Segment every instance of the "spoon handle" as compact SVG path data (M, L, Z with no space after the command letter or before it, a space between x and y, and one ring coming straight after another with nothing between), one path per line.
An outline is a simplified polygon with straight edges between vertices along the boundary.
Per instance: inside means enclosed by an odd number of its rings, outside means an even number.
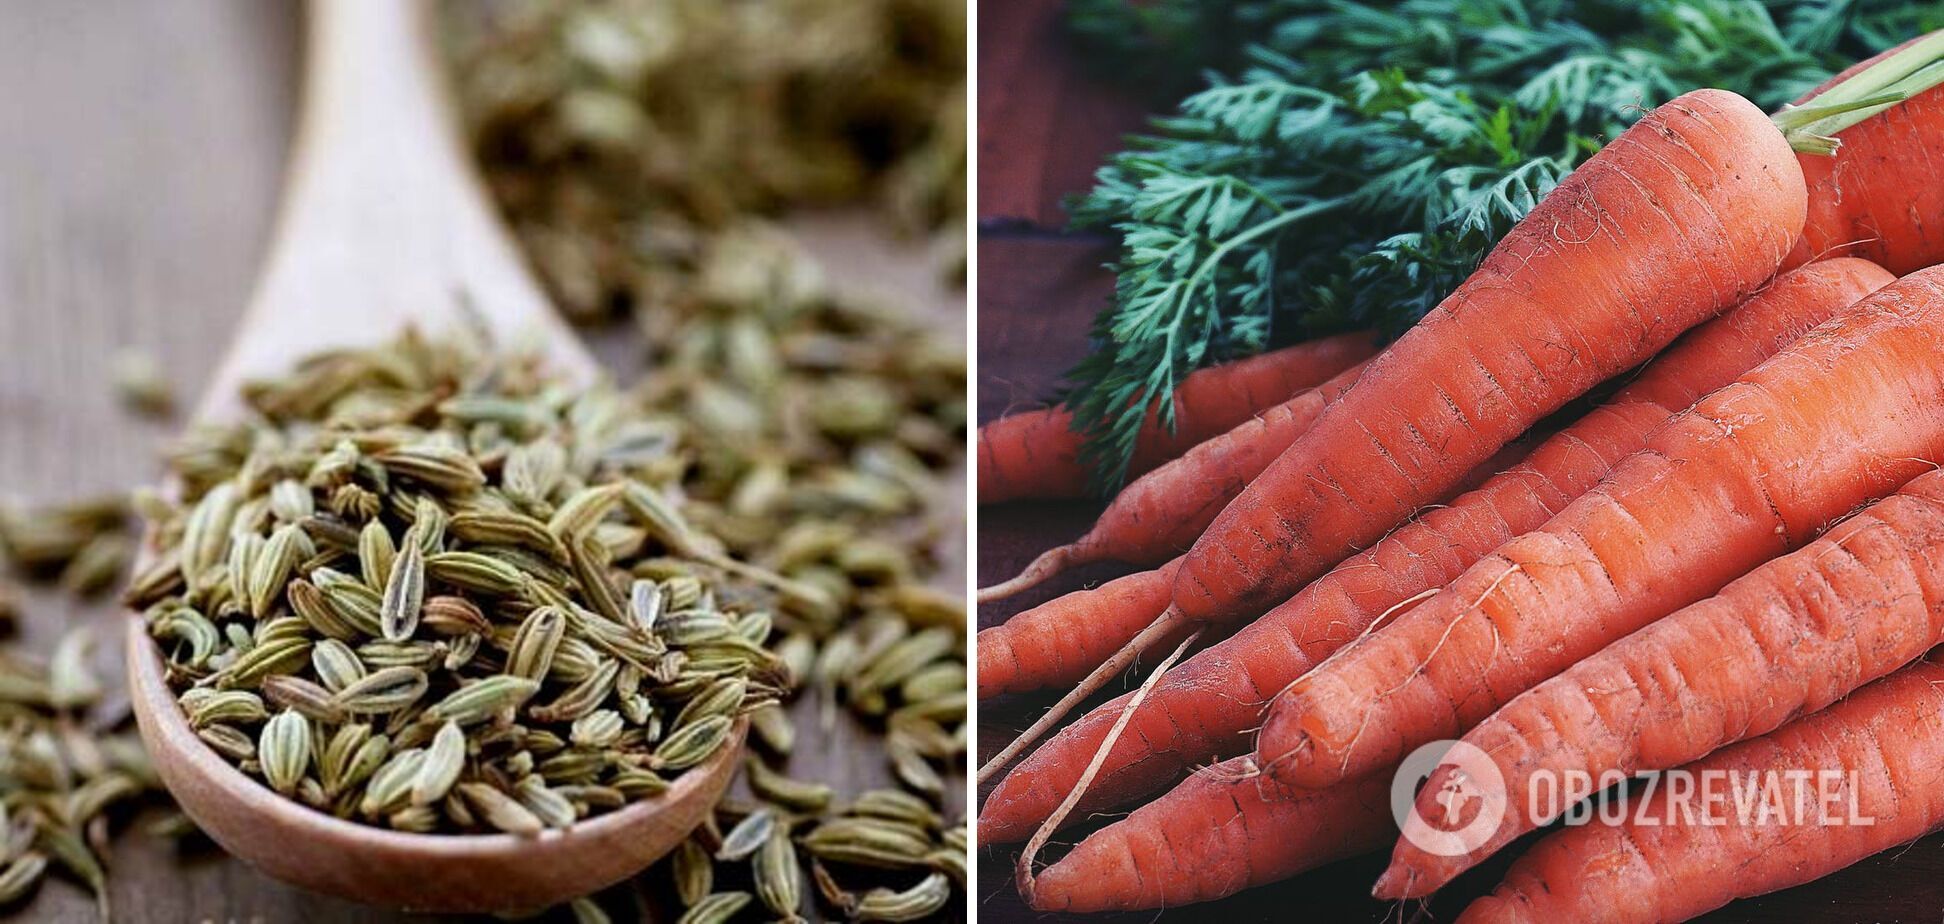
M455 322L462 302L478 312L504 343L540 342L568 373L588 378L593 367L578 341L553 311L486 196L476 168L460 140L460 124L443 79L430 0L313 0L308 4L301 113L293 145L284 196L265 269L227 360L223 363L202 410L218 414L243 379L283 371L296 359L327 347L365 345L387 340L408 322L436 330Z

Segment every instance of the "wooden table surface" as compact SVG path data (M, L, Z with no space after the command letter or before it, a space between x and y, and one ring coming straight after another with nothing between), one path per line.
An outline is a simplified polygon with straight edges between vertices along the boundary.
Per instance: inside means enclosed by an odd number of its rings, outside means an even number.
M1105 241L1054 234L1063 222L1051 203L1082 189L1118 133L1139 127L1135 116L1119 123L1057 116L1075 100L1113 99L1113 90L1087 82L1062 59L1056 17L1059 0L987 0L980 6L980 199L978 357L978 418L984 423L1014 408L1041 406L1064 371L1085 353L1088 322L1112 291L1112 277L1099 266L1113 254ZM1038 914L1023 906L1011 882L1018 844L981 848L976 901L981 921L1152 922L1212 919L1229 922L1314 921L1447 921L1497 883L1524 841L1461 879L1428 903L1379 903L1367 895L1387 856L1375 854L1334 864L1285 882L1241 893L1226 900L1167 911L1089 916ZM1877 856L1808 885L1730 905L1705 919L1723 922L1936 922L1944 919L1944 833ZM1031 502L981 508L977 516L978 583L982 586L1013 576L1038 553L1082 535L1099 510L1099 504ZM981 702L977 733L980 762L995 753L1056 699L1055 695L1017 695ZM1042 601L1129 572L1125 566L1097 565L1062 576L1014 599L979 607L978 626L983 629ZM1079 837L1115 819L1103 816L1057 838L1042 859L1055 858ZM1092 701L1096 704L1138 685L1146 669L1138 669Z
M298 9L285 0L101 0L10 0L0 6L0 350L0 497L51 502L124 489L155 478L168 425L138 419L119 407L105 378L110 355L126 346L156 355L183 398L195 397L249 296L275 207L296 94ZM387 922L413 919L313 895L274 882L207 846L186 849L127 829L116 840L110 879L116 920L131 922ZM808 245L831 263L831 277L893 294L933 314L945 329L963 328L963 295L942 287L922 245L890 243L858 216L813 216L794 221ZM847 792L889 783L889 772L859 726L842 722L833 734L802 733L791 774L830 780ZM107 601L78 606L54 594L35 593L23 634L24 647L42 651L73 621L123 618ZM96 914L83 889L56 876L22 907L0 910L36 921L92 921ZM639 362L624 333L593 345L624 376ZM667 915L662 874L635 884L639 907ZM104 675L119 678L119 651L106 650L99 660ZM962 555L941 579L962 586ZM963 497L962 483L948 486L949 497ZM609 909L627 920L625 902Z

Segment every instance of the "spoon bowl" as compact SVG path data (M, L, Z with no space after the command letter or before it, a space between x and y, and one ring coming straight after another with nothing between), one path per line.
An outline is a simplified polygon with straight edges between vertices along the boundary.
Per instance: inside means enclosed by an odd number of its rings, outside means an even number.
M138 620L131 624L126 647L132 700L142 737L164 783L186 813L225 850L278 879L315 891L381 906L417 911L480 913L536 909L606 888L635 874L667 854L704 820L732 778L748 724L739 719L728 743L710 759L677 777L666 794L531 837L502 834L437 835L393 831L332 817L277 794L237 770L195 736L165 682L159 654Z
M218 365L195 417L202 422L234 421L243 412L237 391L245 381L286 371L298 360L324 349L380 344L410 325L434 334L460 324L481 324L500 342L536 348L569 383L589 384L599 377L597 365L548 303L488 199L458 134L432 42L427 0L313 0L308 10L303 101L284 198L262 278L225 359ZM413 834L342 820L282 797L214 753L191 729L164 677L161 654L139 616L130 620L126 650L130 695L144 742L163 781L188 815L228 852L271 875L308 889L385 907L442 912L522 911L566 901L627 879L672 850L706 817L732 778L742 750L748 720L739 720L727 745L674 780L668 792L539 836Z

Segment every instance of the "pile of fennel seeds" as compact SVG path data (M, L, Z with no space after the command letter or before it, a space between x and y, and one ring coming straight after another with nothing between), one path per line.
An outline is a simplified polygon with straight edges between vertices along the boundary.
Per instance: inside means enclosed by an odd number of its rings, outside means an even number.
M964 874L964 828L943 822L940 766L964 766L964 612L956 597L923 584L938 566L926 547L952 538L922 529L943 433L961 441L963 364L898 337L857 337L842 354L876 379L838 371L821 348L807 366L780 360L775 375L796 385L787 421L723 419L724 402L694 399L712 378L675 363L628 392L566 390L486 348L409 336L381 349L327 353L247 395L257 420L193 432L170 456L186 500L180 507L145 498L165 552L129 591L167 653L171 678L203 740L273 788L326 812L408 830L537 830L653 795L676 773L711 754L733 714L750 714L761 754L750 761L748 799L730 798L698 835L725 887L693 898L696 921L758 901L787 919L812 897L859 919L912 920L943 908ZM775 702L807 683L828 711L843 705L882 724L887 760L912 792L834 799L827 784L783 775L796 730ZM868 324L840 305L798 305L797 321L827 331ZM752 823L778 844L745 853ZM903 806L905 818L882 818L882 805ZM584 900L574 910L591 919L600 906Z
M122 579L132 544L127 530L129 510L126 498L108 497L56 505L34 505L0 502L0 635L9 639L0 649L0 909L28 900L48 876L60 872L91 890L104 919L108 912L107 876L112 828L140 804L167 804L160 782L135 732L127 700L111 694L109 683L94 668L99 635L90 626L76 625L62 632L46 658L20 653L13 638L34 607L28 585L41 585L73 600L101 593ZM147 825L151 833L172 837L194 830L179 812L153 816Z
M737 717L777 700L790 685L786 666L764 647L786 593L763 594L755 581L723 587L724 565L760 579L761 571L730 562L676 512L672 467L655 468L678 450L675 431L623 412L619 395L599 387L576 393L545 380L532 362L502 359L481 345L409 335L384 346L319 354L282 381L256 383L245 394L256 419L197 431L174 456L185 495L155 522L155 564L136 576L125 600L142 611L190 725L212 749L280 794L339 817L409 831L534 833L664 792L672 778L722 748Z
M605 0L499 0L446 4L444 22L458 99L479 162L495 197L565 315L580 322L677 310L693 300L699 267L721 238L781 209L873 204L887 226L906 235L930 235L947 275L962 275L966 187L966 11L962 0Z

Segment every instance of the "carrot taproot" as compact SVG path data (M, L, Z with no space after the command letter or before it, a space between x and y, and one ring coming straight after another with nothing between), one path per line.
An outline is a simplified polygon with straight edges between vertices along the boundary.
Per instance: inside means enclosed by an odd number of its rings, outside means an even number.
M1289 783L1317 788L1385 766L1420 744L1462 733L1518 694L1647 623L1708 596L1770 558L1798 547L1854 507L1886 495L1944 457L1944 369L1935 360L1944 347L1944 266L1908 275L1876 292L1669 422L1605 481L1536 530L1505 543L1428 601L1344 648L1277 697L1257 741L1258 762Z
M1245 731L1260 722L1262 704L1396 607L1450 582L1505 541L1538 527L1609 474L1614 465L1643 446L1652 429L1894 278L1866 260L1841 258L1821 261L1783 275L1745 304L1685 335L1602 405L1544 442L1517 465L1443 507L1431 509L1337 568L1232 637L1188 659L1160 683L1130 726L1134 734L1111 754L1081 810L1106 809L1149 794L1173 781L1195 761L1232 754L1246 745ZM1018 840L1047 818L1126 701L1124 696L1079 719L1014 768L988 797L979 817L980 839L989 843Z
M1840 146L1830 155L1803 152L1798 156L1808 189L1808 213L1803 235L1789 258L1791 266L1831 254L1862 255L1900 274L1944 261L1944 163L1931 154L1944 140L1944 86L1932 86L1836 134ZM1797 105L1813 105L1858 76L1899 55L1913 55L1918 62L1936 57L1924 47L1944 44L1944 31L1912 40L1847 69L1798 100Z
M1074 708L1113 675L1128 669L1137 657L1166 648L1185 638L1201 638L1207 627L1165 618L1165 601L1159 606L1144 598L1155 573L1130 578L1126 590L1143 589L1142 599L1107 614L1104 619L1087 618L1103 603L1122 602L1111 597L1104 599L1087 590L1058 599L1059 606L1014 625L1014 620L981 632L981 645L990 640L995 650L1013 653L1041 648L1069 653L1055 661L1058 666L1044 675L1018 671L1018 660L999 669L1008 677L1010 692L1050 685L1056 673L1082 669L1086 660L1098 661L1094 670L978 770L977 781L984 783L1057 725ZM1526 441L1513 442L1463 479L1461 490L1484 482L1488 475L1525 456ZM1085 637L1078 645L1066 640L1069 636ZM1178 567L1179 559L1166 567Z
M1317 792L1291 790L1254 772L1247 756L1212 766L1125 818L1091 835L1037 877L1032 906L1039 911L1090 912L1153 909L1214 900L1341 859L1375 850L1397 835L1384 781L1371 780Z
M1154 569L1125 575L1096 586L1075 591L1019 613L999 625L981 630L977 639L979 698L1037 690L1077 682L1166 611L1178 558ZM1465 487L1474 487L1522 459L1529 448L1522 439L1471 475ZM1139 653L1143 655L1171 647L1193 627L1182 625L1178 631L1146 644Z
M1096 587L1070 593L1013 616L1005 622L978 632L977 642L979 699L1078 682L1166 609L1177 560L1156 569L1119 577Z
M1671 786L1657 786L1641 804L1627 804L1623 820L1604 818L1564 828L1537 843L1511 867L1502 883L1489 895L1475 900L1459 917L1460 924L1573 921L1624 922L1676 921L1694 917L1732 901L1811 881L1944 825L1944 666L1923 660L1872 684L1843 701L1764 736L1731 746L1686 767L1691 780L1715 779L1749 788L1783 776L1775 787L1785 801L1780 812L1738 811L1732 804L1709 811ZM1798 793L1785 774L1833 772L1834 805L1820 802L1821 789ZM1791 794L1800 795L1809 808L1795 811Z
M1197 371L1184 377L1175 390L1172 429L1163 424L1158 409L1150 409L1139 434L1129 468L1129 476L1142 474L1306 389L1313 388L1376 352L1375 336L1367 331L1330 336ZM1004 416L979 428L977 479L980 505L1027 499L1081 498L1088 495L1088 474L1080 458L1081 435L1073 431L1071 413L1058 406Z
M1743 300L1775 273L1799 235L1806 205L1802 176L1786 136L1750 102L1724 90L1697 90L1656 108L1580 166L1495 247L1475 273L1368 367L1359 381L1218 517L1193 548L1178 573L1173 603L1181 617L1198 621L1241 618L1262 611L1389 530L1533 423L1594 385L1648 359L1684 330Z
M993 602L1030 588L1067 569L1110 559L1148 567L1178 556L1188 548L1222 509L1313 423L1325 406L1350 388L1365 363L1358 363L1321 385L1305 391L1222 434L1198 444L1184 454L1140 476L1119 492L1084 536L1041 554L1014 578L979 591L978 602Z
M1857 688L1901 668L1944 641L1944 470L1920 475L1890 497L1853 516L1804 548L1757 568L1711 597L1654 622L1514 699L1462 738L1495 764L1504 782L1505 817L1488 840L1463 854L1433 854L1401 840L1375 892L1382 898L1427 895L1525 832L1549 823L1571 806L1535 797L1534 779L1560 780L1579 772L1587 779L1672 768L1704 756L1729 743L1769 732L1801 714L1819 711ZM1422 790L1431 795L1458 767L1441 767ZM1435 806L1421 798L1421 814Z

